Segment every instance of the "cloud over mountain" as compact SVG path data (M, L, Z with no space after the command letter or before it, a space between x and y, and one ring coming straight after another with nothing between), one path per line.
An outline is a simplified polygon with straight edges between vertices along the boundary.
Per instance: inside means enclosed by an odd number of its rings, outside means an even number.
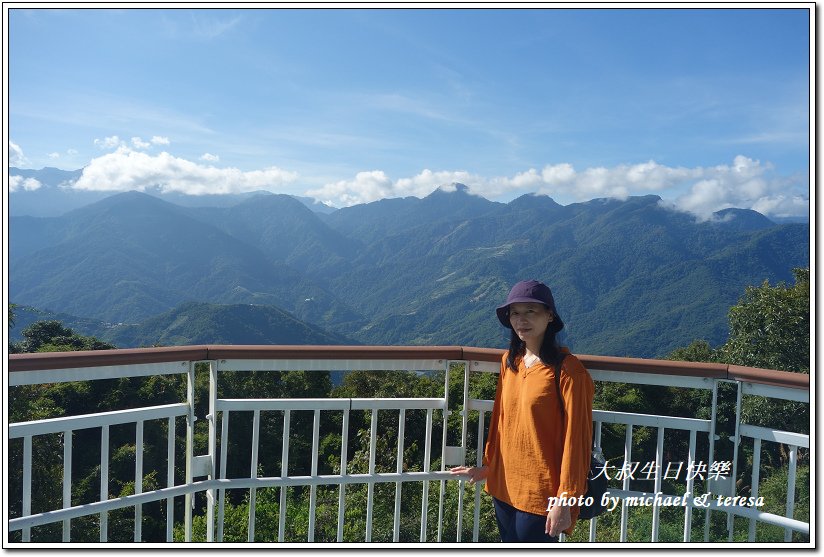
M679 209L707 218L714 212L722 209L735 207L752 209L767 215L779 217L804 215L809 211L809 197L805 198L799 189L794 190L792 182L787 179L770 177L770 167L743 156L737 156L731 166L721 165L702 170L697 181L693 183L688 191L675 199L674 204Z
M488 199L504 201L525 193L545 194L562 204L605 198L624 200L631 196L654 193L660 196L664 205L676 210L689 213L702 220L710 219L715 212L731 207L752 209L771 217L781 218L806 217L810 209L808 180L803 176L779 176L771 165L739 154L730 164L702 167L667 166L654 161L577 169L570 163L547 164L542 169L532 168L506 176L485 176L465 170L433 170L426 168L414 176L396 178L379 168L355 173L353 178L327 182L317 187L304 187L300 193L336 207L348 207L388 198L425 197L446 184L461 183L469 185L471 193ZM152 148L170 143L168 138L159 136L146 140L136 136L126 141L114 135L94 141L99 148L115 150L91 160L73 187L88 191L145 191L149 189L194 195L238 193L262 190L278 193L297 188L298 173L274 165L257 171L218 167L220 156L206 152L196 162L165 152L150 154ZM22 151L16 144L9 142L9 159L24 159ZM31 190L36 184L18 181L10 185L12 191Z
M771 175L772 167L739 154L730 165L688 168L663 166L653 161L634 165L621 165L611 168L590 168L578 173L571 165L565 164L545 167L540 174L534 170L519 175L511 181L514 188L527 184L535 188L540 192L561 199L569 197L581 202L596 197L624 199L632 195L656 192L667 200L672 208L693 214L702 219L710 218L714 212L733 207L752 209L773 216L799 216L809 211L809 198L804 196L807 185L790 179Z
M83 169L83 173L74 185L75 189L101 191L144 191L148 189L157 188L166 193L177 192L192 195L237 193L261 190L276 191L296 179L297 174L273 166L262 170L242 171L236 168L219 168L201 165L165 152L155 155L135 151L121 146L114 152L94 159Z
M773 176L771 166L744 156L737 156L732 164L709 167L670 167L651 161L634 165L622 164L611 168L595 167L578 171L570 164L564 163L546 166L540 171L533 168L510 177L484 177L464 171L433 171L426 169L416 176L394 180L381 170L358 173L354 179L335 182L305 193L328 204L345 207L391 197L424 197L443 184L458 182L471 185L472 193L491 199L529 191L547 195L563 203L585 201L595 198L611 198L624 200L631 196L657 192L671 208L690 213L701 219L711 218L714 212L731 207L753 209L765 214L779 217L802 216L809 212L808 186L797 179Z
M22 191L34 191L40 188L42 185L36 178L25 178L21 176L9 176L9 192Z
M462 171L449 171L435 172L425 169L419 174L411 178L404 178L397 180L393 180L380 170L358 173L353 180L344 180L326 184L321 188L307 191L306 194L330 205L346 207L388 198L395 198L412 196L419 197L424 197L445 184L460 183L481 183L484 178Z

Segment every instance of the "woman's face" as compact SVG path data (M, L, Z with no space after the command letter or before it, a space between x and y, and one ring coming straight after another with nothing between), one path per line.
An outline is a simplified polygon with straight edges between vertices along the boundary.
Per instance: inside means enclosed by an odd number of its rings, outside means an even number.
M553 320L553 316L550 310L542 304L538 303L514 303L509 306L509 312L510 324L520 339L528 344L533 344L531 341L540 343L547 329L549 323Z

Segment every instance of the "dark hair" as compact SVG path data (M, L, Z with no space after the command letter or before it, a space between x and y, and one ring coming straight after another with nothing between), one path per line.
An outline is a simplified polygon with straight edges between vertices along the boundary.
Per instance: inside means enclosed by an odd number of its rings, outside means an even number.
M553 327L552 321L545 332L539 352L538 356L545 365L555 365L561 354L560 346L557 340L556 336L559 331L557 327ZM522 355L525 351L525 343L518 336L516 332L512 329L507 360L507 365L513 371L517 372L517 367L515 363L517 356ZM557 314L553 313L557 320Z

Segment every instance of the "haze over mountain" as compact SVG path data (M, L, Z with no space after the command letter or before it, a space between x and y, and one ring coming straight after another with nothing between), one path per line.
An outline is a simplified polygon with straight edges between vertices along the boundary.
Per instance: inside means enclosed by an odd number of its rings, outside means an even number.
M273 307L246 305L220 305L197 302L189 302L180 305L165 313L148 319L138 325L113 326L109 334L104 335L105 339L118 346L147 346L153 343L163 345L228 344L317 345L340 344L355 344L350 339L324 331L318 327L303 322L286 312Z
M9 178L17 181L17 185L11 188L9 208L9 216L57 217L70 211L109 197L118 192L101 190L85 190L72 187L82 174L84 169L69 171L48 167L37 170L9 167ZM187 195L183 193L163 191L160 187L145 192L154 196L178 205L190 207L229 207L249 198L271 193L264 191L242 193ZM293 196L314 211L321 213L330 213L336 209L310 198Z
M36 321L58 320L79 334L97 337L119 347L136 347L211 344L311 345L350 345L358 343L345 337L327 332L316 326L300 321L290 314L275 307L244 304L224 305L195 302L185 302L171 310L145 320L139 324L114 324L96 320L80 318L67 314L55 314L24 306L17 307L15 314L16 325L11 336L12 340L22 340L21 332L27 326Z
M210 304L271 306L336 337L366 344L456 344L502 347L508 338L493 313L515 281L535 277L550 284L567 327L565 340L581 353L659 357L700 337L718 345L727 338L727 313L749 285L792 280L791 267L809 266L809 224L777 224L754 211L728 209L706 223L664 207L657 196L632 197L624 201L602 199L562 206L545 196L527 195L503 204L472 195L463 184L441 188L424 198L391 199L319 214L291 196L258 194L228 206L184 207L138 192L118 194L57 217L10 217L10 300L15 303L112 323L142 324L146 330L163 337L164 327L145 327L149 319L174 310L177 319L191 310L219 315L215 306L180 305L190 301ZM215 326L215 336L239 342L261 342L261 335L232 336ZM164 336L171 343L194 335Z

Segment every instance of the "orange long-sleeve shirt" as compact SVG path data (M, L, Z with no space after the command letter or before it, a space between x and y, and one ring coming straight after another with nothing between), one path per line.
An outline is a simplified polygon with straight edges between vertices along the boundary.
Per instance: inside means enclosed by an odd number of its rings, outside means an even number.
M589 373L575 356L569 354L563 361L560 385L565 411L562 415L554 380L554 366L547 366L539 360L527 368L520 357L516 360L518 371L514 372L508 368L505 353L502 362L483 461L489 469L485 490L494 497L522 511L537 514L546 514L549 497L558 496L565 492L569 498L581 496L586 492L586 481L590 463L592 436L592 404L594 393L594 385ZM564 532L571 533L577 519L578 507L571 507L572 525Z

